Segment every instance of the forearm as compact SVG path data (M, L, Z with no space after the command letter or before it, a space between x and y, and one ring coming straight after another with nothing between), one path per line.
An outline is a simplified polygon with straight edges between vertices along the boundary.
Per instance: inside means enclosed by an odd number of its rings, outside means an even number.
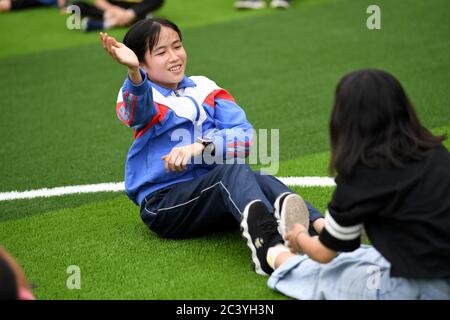
M320 263L328 263L336 257L336 252L328 248L321 243L318 237L312 237L308 234L304 232L300 232L295 239L297 247L298 247L306 254L312 259Z
M138 84L142 83L143 80L140 71L139 73L139 68L128 68L128 72L129 78L134 84Z
M316 219L313 223L313 227L315 231L319 234L320 234L325 225L325 219L323 218L318 218L320 219Z

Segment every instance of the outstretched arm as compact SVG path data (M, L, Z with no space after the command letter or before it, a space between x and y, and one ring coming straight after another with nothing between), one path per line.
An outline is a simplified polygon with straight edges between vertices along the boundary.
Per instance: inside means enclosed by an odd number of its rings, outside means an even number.
M151 121L153 117L157 116L158 112L153 102L152 90L144 70L139 67L139 62L135 53L122 43L118 42L115 38L109 36L105 33L100 33L100 38L104 48L112 58L115 61L122 65L127 67L128 71L128 75L119 93L116 106L116 112L120 120L129 127L134 127L138 131Z

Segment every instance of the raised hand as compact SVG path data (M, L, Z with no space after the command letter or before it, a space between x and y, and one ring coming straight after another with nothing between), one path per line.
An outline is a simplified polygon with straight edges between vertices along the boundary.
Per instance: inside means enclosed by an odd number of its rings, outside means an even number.
M100 32L100 38L102 42L104 48L111 56L114 60L132 70L137 70L139 66L139 62L137 57L135 53L130 49L122 43L117 41L115 38L110 36L106 33Z

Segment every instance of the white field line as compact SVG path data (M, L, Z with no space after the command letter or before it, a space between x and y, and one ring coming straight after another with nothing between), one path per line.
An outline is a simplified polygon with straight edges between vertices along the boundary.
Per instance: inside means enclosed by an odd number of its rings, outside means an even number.
M117 192L124 191L124 182L119 182L117 183L107 183L84 185L49 188L37 189L36 190L4 192L0 193L0 201L16 200L23 199L30 199L42 197L51 197L75 194L106 192ZM335 186L334 179L327 177L276 177L285 184L290 186L313 187L331 187Z
M74 194L91 193L102 192L116 192L124 190L124 182L118 183L106 183L86 185L72 186L59 187L51 188L47 188L25 191L20 192L16 191L0 193L0 201L14 200L23 199L31 199L41 197L51 197L67 195Z

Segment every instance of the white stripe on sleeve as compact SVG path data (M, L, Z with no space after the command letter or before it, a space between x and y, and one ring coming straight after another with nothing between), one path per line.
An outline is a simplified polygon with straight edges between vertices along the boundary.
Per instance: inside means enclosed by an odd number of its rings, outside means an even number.
M362 224L346 227L340 225L335 221L327 209L325 219L325 228L331 235L337 239L346 241L351 240L358 238L361 234Z

